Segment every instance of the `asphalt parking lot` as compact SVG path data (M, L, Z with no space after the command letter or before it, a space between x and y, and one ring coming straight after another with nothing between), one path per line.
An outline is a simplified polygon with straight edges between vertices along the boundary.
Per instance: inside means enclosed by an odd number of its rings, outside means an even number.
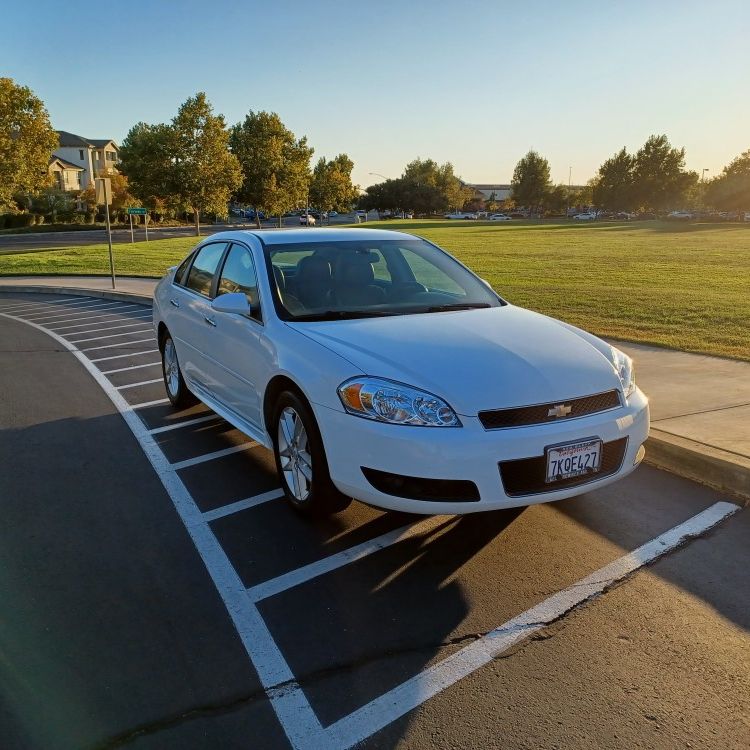
M166 400L148 306L92 298L3 293L0 297L0 497L5 515L0 534L0 748L21 748L504 748L747 748L750 735L750 515L721 494L645 465L617 485L555 504L467 517L418 517L376 510L356 502L332 520L309 522L295 516L281 498L271 455L201 405L176 413Z

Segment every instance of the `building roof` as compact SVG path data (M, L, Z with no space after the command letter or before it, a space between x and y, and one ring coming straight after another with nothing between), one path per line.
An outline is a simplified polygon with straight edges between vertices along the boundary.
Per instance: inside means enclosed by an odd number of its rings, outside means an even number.
M76 165L66 160L56 156L52 156L49 160L49 166L56 162L60 163L65 169L73 169L79 171L84 171L83 167Z
M101 148L110 144L114 145L116 149L117 147L116 143L110 139L91 139L90 142L94 147Z
M116 144L110 139L87 139L75 134L65 131L58 130L57 133L61 147L80 147L101 148L111 143L117 148Z

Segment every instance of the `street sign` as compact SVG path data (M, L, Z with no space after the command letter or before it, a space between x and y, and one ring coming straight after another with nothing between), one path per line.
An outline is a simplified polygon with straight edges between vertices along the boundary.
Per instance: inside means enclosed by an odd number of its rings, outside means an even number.
M111 180L108 178L95 178L95 184L96 194L95 198L98 205L111 205L112 201Z
M127 208L127 214L132 215L147 215L147 209L142 207L136 207L134 208Z

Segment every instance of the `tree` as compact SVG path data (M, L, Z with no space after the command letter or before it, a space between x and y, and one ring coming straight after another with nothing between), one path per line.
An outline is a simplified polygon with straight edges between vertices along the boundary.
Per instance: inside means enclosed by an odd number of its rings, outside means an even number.
M634 201L641 207L656 211L662 211L670 208L681 207L688 192L694 187L698 180L698 175L694 172L685 171L685 150L672 147L666 135L654 136L649 137L643 147L636 153L634 167Z
M280 226L283 213L307 203L310 180L310 159L314 150L307 145L306 136L298 139L283 123L276 113L250 111L243 122L232 127L229 140L232 152L238 159L245 176L237 193L238 200L252 206L256 212L256 221L260 227L259 211L278 216Z
M141 122L132 127L121 145L119 153L120 159L118 170L128 177L130 192L151 210L155 210L166 203L176 209L174 178L175 153L171 126L164 124L150 125Z
M568 205L569 197L567 185L559 184L549 189L544 199L544 207L555 213L564 212Z
M406 165L402 176L404 197L410 204L399 207L405 209L409 209L425 214L438 213L451 209L461 209L465 203L473 197L473 190L469 188L455 175L453 165L449 162L440 165L431 159L422 160L418 158Z
M744 152L723 169L722 173L706 184L705 200L708 205L724 211L750 211L750 150Z
M354 163L346 154L340 154L335 159L328 161L321 157L314 168L309 193L312 204L322 211L328 211L335 210L341 212L349 211L359 194L359 188L352 184L351 175Z
M592 200L595 205L601 208L614 211L629 211L636 208L635 179L635 159L624 147L600 166L593 190Z
M514 170L511 194L516 204L524 206L532 210L537 210L544 204L546 196L551 188L550 169L548 161L531 149L517 164Z
M493 213L497 211L500 205L497 199L496 191L492 191L489 197L485 202L485 210L489 213Z
M0 78L0 207L9 205L15 193L32 193L50 185L49 162L52 152L59 144L58 136L51 126L48 114L41 100L35 96L28 87L17 85L9 78Z
M242 183L242 169L236 156L228 151L229 137L223 116L214 114L211 106L203 92L199 92L195 97L188 98L172 121L172 144L174 149L173 186L175 193L194 215L196 234L200 234L200 212L207 211L223 215L233 193Z

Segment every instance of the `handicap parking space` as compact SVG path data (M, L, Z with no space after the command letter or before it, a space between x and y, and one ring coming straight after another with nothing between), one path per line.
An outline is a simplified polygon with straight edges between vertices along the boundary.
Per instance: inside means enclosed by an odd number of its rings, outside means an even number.
M494 703L488 715L495 722L512 722L519 705L507 681L518 680L519 690L528 692L533 678L466 649L480 646L498 627L547 601L555 603L563 591L573 604L556 615L526 626L529 636L578 606L574 589L594 573L608 570L631 552L665 538L610 580L619 582L665 552L682 555L683 537L670 539L669 531L719 506L718 519L731 515L721 494L645 465L623 482L563 502L485 514L429 517L382 511L357 502L331 518L313 521L298 516L284 503L272 454L201 404L175 411L166 400L157 347L151 329L119 330L134 318L150 326L149 308L82 300L0 295L0 313L28 321L63 338L125 403L121 408L143 449L150 457L218 590L264 696L217 711L208 737L222 737L229 748L252 728L260 711L272 712L277 723L261 745L242 744L247 747L344 748L360 742L373 747L495 747L500 740L495 726L476 720L489 696ZM133 737L134 747L187 747L209 720L199 711L193 718ZM586 657L568 643L560 665L547 664L551 685L566 685L557 669L586 669ZM90 313L98 329L66 327ZM587 615L586 609L574 612L572 643ZM598 632L591 637L605 650L620 644ZM421 715L442 728L438 735L422 730ZM531 700L530 709L539 722L546 710L538 700ZM675 558L667 558L640 575L659 576L658 569ZM600 590L591 596L594 600L612 586L604 572ZM405 700L404 711L387 704L391 695ZM452 659L457 660L460 679L448 672ZM616 651L596 661L623 658ZM693 593L708 602L709 589ZM696 526L699 537L713 524ZM472 739L460 735L463 722ZM686 586L670 579L663 586ZM612 626L604 617L596 628Z

